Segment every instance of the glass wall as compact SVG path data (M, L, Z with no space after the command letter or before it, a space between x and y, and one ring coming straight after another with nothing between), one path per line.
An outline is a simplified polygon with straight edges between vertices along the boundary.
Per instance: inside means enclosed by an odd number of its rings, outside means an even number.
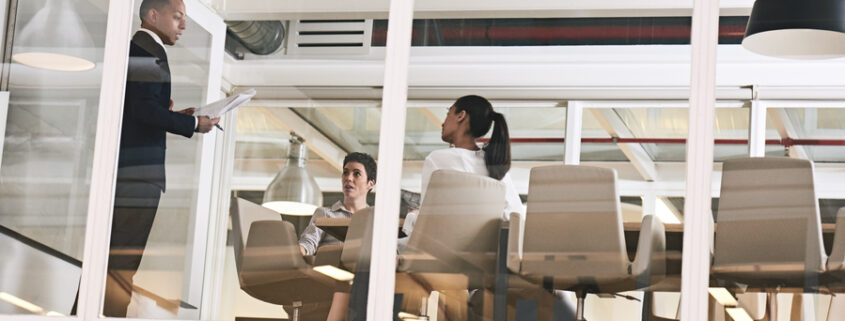
M679 305L682 216L656 204L661 198L684 195L685 139L687 132L686 92L651 94L631 89L661 83L689 87L689 17L643 17L644 13L632 11L629 18L609 17L595 11L582 18L572 18L565 10L542 12L511 6L507 14L491 10L439 12L426 2L417 2L413 26L402 187L403 193L419 193L421 203L404 217L395 283L399 310L406 319L421 316L456 319L539 316L538 320L574 317L578 312L590 320L644 320L655 314L674 317ZM673 233L668 237L660 262L653 270L632 261L639 246L647 246L649 237L637 238L655 217L667 213L672 220L659 216ZM612 282L603 282L612 271L598 271L608 257L618 257L621 265L638 265L647 272L625 287L619 280L631 276L626 269ZM629 75L626 67L660 68L636 56L655 55L672 62L676 74L658 79L641 73ZM617 142L621 138L678 138L679 150L667 150L646 141ZM502 124L507 123L508 161L495 160L498 141ZM429 148L424 154L407 147L423 143ZM652 291L673 292L655 300ZM655 101L652 109L643 100ZM599 238L613 244L599 245ZM643 33L644 28L661 32ZM628 67L615 64L623 59ZM570 150L579 154L566 158ZM579 309L579 298L587 300Z
M249 33L238 34L249 21L228 21L231 38L226 41L228 54L242 52L243 56L230 62L229 78L235 92L255 87L257 95L248 105L238 109L231 191L235 204L232 208L219 320L261 319L338 320L366 320L371 241L362 239L364 234L371 234L376 196L374 187L378 184L379 147L383 111L382 98L385 48L371 46L373 19L387 19L386 6L383 12L349 13L379 6L375 1L343 4L343 12L323 12L283 17L278 28L270 25L276 21L262 21L251 28L273 28L284 33L285 41L271 53L260 53L251 49ZM302 202L311 207L299 212L273 206L271 202ZM420 146L408 146L412 152L425 153L427 137L419 136ZM293 191L313 191L313 197L306 197ZM421 122L421 128L433 127ZM302 176L290 176L294 170ZM271 5L266 10L279 10Z
M802 320L830 320L841 318L842 301L829 294L839 292L835 285L838 281L824 279L819 272L826 270L827 255L835 255L832 240L836 213L844 196L833 181L839 181L842 164L841 119L843 104L838 88L842 82L825 76L839 69L840 59L805 60L763 56L738 44L720 46L718 56L718 86L743 86L752 90L748 95L749 151L747 155L732 154L721 158L717 152L714 176L714 209L716 221L710 283L712 287L718 287L737 300L717 303L712 311L717 316L727 317L727 313L747 314L754 319L779 319L789 315ZM807 77L793 77L793 70L801 70ZM773 273L772 266L787 267Z
M208 88L212 59L212 35L207 17L191 2L176 1L149 9L147 15L165 16L174 21L172 26L166 26L149 18L143 23L139 20L141 1L136 1L135 5L123 119L109 258L103 314L112 317L168 319L199 319L201 311L209 211L209 181L204 177L212 174L203 164L214 163L205 140L214 140L223 131L202 122L203 115L195 119L191 113L181 114L186 109L199 107L208 102L209 91L217 92L218 88Z
M108 0L66 1L37 1L14 1L8 17L13 23L5 42L0 111L0 129L3 139L0 143L0 257L0 314L23 314L57 316L74 314L81 273L97 117L102 75Z
M417 2L411 27L410 62L393 65L387 57L408 44L388 43L388 3L298 3L185 0L185 8L155 7L175 24L155 26L145 45L148 59L130 59L120 155L117 170L111 251L83 251L101 244L90 219L107 214L88 198L99 193L94 141L104 84L108 0L36 0L11 2L6 41L0 89L0 233L0 315L72 316L79 289L95 289L106 278L103 315L152 319L245 319L365 320L368 305L404 319L553 319L636 320L677 319L682 308L701 304L693 297L680 299L681 272L691 252L710 256L708 320L769 319L835 320L844 302L831 295L843 287L839 275L818 273L836 267L835 225L842 202L842 127L842 60L800 61L756 55L740 47L746 16L720 17L711 181L700 177L711 168L690 172L702 134L687 98L704 92L690 73L707 44L690 45L691 19L685 10L636 4L606 7L509 4ZM186 115L170 114L213 100L219 90L231 96L256 89L252 102L225 116L220 129ZM152 136L133 128L138 92L156 93L155 105L171 118ZM109 254L110 272L81 285L83 254L99 263ZM684 232L711 232L698 215L709 208L715 224L712 245L699 240L683 245ZM408 79L408 103L395 103L405 85L383 80L397 74ZM374 230L393 219L388 242L373 242ZM393 292L368 293L370 283L382 288L384 277L393 278ZM397 270L370 277L370 271L394 263ZM273 206L274 202L304 203L307 209ZM135 1L133 33L139 30L139 1ZM370 166L370 155L386 175ZM399 202L399 212L385 209Z

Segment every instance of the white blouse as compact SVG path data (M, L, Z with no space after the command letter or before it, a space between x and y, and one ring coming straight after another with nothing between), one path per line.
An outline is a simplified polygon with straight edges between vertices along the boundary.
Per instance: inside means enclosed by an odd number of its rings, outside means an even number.
M436 170L445 169L473 173L485 176L490 176L485 163L483 150L478 150L474 151L461 148L449 148L432 151L426 158L421 173L421 202L424 202L426 190L432 173ZM510 213L515 212L519 213L522 219L524 218L526 210L513 184L510 174L508 173L500 180L505 184L506 192L505 196L506 200L506 204L502 216L504 220L509 220ZM403 230L406 234L410 235L416 219L416 213L409 213L403 226Z

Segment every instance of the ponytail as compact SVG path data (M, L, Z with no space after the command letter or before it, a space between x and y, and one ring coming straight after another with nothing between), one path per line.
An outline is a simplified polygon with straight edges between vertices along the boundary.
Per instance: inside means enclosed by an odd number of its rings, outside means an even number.
M503 114L496 112L491 112L490 119L494 122L492 134L488 144L484 147L485 153L485 164L488 170L489 176L494 179L501 180L509 170L511 165L511 155L509 139L509 130Z
M490 129L492 123L495 123L489 142L484 147L485 154L484 158L489 177L501 180L509 170L511 165L511 157L509 135L508 128L504 116L500 113L494 111L490 102L486 99L480 96L474 95L462 96L454 102L455 114L465 110L468 114L470 125L469 131L473 138L478 138L484 136Z

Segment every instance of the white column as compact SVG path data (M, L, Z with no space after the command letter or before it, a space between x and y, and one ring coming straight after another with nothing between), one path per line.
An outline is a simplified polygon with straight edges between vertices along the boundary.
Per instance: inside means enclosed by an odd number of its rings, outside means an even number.
M86 228L81 282L77 313L81 320L95 320L100 316L103 298L109 245L111 220L121 125L130 36L133 14L133 1L119 0L109 1L101 88L98 107L96 137L94 147L92 171Z
M751 101L751 106L749 122L749 157L765 157L766 126L767 108L764 102L755 99Z
M657 197L655 192L651 190L642 195L642 216L649 215L656 215L656 209Z
M212 202L222 195L212 193L219 178L214 167L223 165L215 162L217 142L224 133L215 129L201 136L200 164L198 170L196 211L190 218L188 226L192 228L186 245L181 300L200 309L178 309L179 319L200 319L201 312L210 313L209 307L203 306L203 298L209 299L214 295L203 295L204 284L222 280L222 275L204 274L208 270L206 264L214 264L207 259L214 257L213 247L220 246L225 247L225 243L211 243L213 248L209 248L209 240L214 241L218 238L209 235L210 229L216 228L220 211L216 211L218 203ZM209 58L208 75L203 103L213 102L220 98L220 86L222 78L224 43L226 35L226 25L219 16L196 0L185 0L187 15L211 36L211 44L208 48ZM224 213L224 220L228 218L228 207ZM223 194L222 198L228 201L228 194ZM217 258L223 260L225 256ZM231 166L232 162L225 165Z
M564 164L569 165L577 165L580 163L581 143L583 112L583 103L578 101L569 101L567 107L566 113L565 136L565 141Z
M714 133L716 52L717 46L719 1L705 0L694 0L693 9L691 43L691 81L689 123L689 130L686 159L687 163L686 190L681 290L681 321L706 320L708 311L708 291L710 260L710 245L712 241L711 192L711 179L713 163Z
M387 36L379 144L379 164L377 174L379 182L376 186L376 192L369 291L367 314L367 320L392 320L395 279L397 239L396 234L399 216L399 206L406 117L408 60L409 61L414 1L391 0Z

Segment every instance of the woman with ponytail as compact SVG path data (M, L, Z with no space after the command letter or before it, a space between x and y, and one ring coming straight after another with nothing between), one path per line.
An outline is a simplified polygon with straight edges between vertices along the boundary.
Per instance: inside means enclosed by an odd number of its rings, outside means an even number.
M518 212L524 217L525 209L508 173L511 163L511 157L508 128L504 116L500 113L494 111L490 102L485 98L474 95L458 98L450 108L442 125L441 139L450 144L452 148L436 150L432 152L427 156L422 169L421 200L424 201L427 187L432 173L436 170L447 169L473 173L490 177L502 181L506 186L506 206L503 210L503 219L508 220L511 212ZM403 229L409 236L417 217L410 212L405 221ZM489 142L481 148L475 141L486 134L493 128Z

